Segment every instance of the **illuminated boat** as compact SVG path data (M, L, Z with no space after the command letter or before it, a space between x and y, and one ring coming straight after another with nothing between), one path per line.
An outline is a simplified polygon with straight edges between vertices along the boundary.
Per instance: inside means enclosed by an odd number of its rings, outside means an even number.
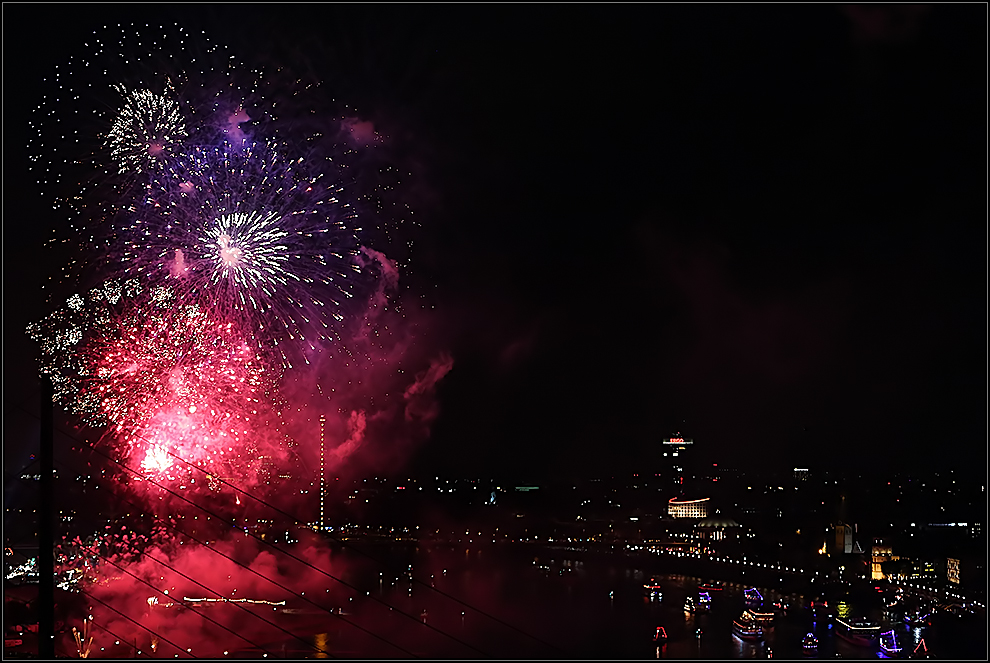
M904 616L904 621L911 626L929 626L931 622L932 613L930 609L926 608L917 608L919 609L906 613Z
M885 653L891 656L895 656L899 655L902 649L896 639L895 632L891 630L880 634L880 647Z
M774 602L773 607L774 610L782 614L787 614L790 610L791 606L786 600L782 599Z
M818 643L818 639L813 633L809 632L804 637L802 641L802 650L805 655L814 655L817 653Z
M880 625L865 619L849 619L836 617L835 622L835 634L853 644L861 646L872 646L878 641Z
M661 592L661 586L659 582L656 578L651 578L650 581L644 584L644 589L648 594L657 593Z
M827 617L831 615L831 609L827 601L821 599L811 600L810 607L815 618Z
M761 606L763 602L763 598L759 591L754 587L745 590L744 593L745 602L747 606Z
M697 610L709 610L711 606L711 596L706 592L700 592L699 597L697 603Z
M687 596L685 602L684 607L684 611L686 612L693 613L698 609L692 596Z
M744 611L743 616L760 625L765 631L768 630L773 629L774 621L774 614L775 613L751 608Z
M722 583L716 583L703 583L698 586L699 592L703 592L722 591L723 587Z
M764 633L763 627L749 616L745 611L740 618L733 621L732 630L734 635L744 640L762 640Z
M664 628L662 626L658 626L654 635L653 639L657 644L661 644L667 642L667 635Z

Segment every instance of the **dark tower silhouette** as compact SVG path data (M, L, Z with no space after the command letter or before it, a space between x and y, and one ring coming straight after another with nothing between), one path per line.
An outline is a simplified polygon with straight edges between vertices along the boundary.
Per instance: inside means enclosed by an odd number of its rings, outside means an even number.
M37 522L38 532L38 558L39 590L37 607L39 612L38 635L38 654L40 659L54 659L54 534L52 530L53 517L53 450L54 416L53 387L49 376L41 374L40 387L40 479L39 484L40 496Z

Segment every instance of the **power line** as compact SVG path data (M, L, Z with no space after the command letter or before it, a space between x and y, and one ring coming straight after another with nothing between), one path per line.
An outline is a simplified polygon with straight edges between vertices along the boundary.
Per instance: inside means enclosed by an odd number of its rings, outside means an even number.
M567 653L558 647L539 638L485 611L439 589L409 574L410 579L424 587L480 614L500 624L532 639L550 648L562 653ZM213 477L216 481L254 500L291 520L297 525L306 525L293 515L284 511L264 500L225 481L221 478ZM329 538L367 558L387 568L388 564L332 535L325 534ZM205 474L205 470L166 450L167 454Z
M187 653L192 658L198 658L174 643L158 633L143 625L127 615L122 613L108 604L84 590L80 588L80 592L101 604L149 633L175 647L178 651Z
M234 523L223 518L183 496L148 478L98 449L95 444L85 442L66 432L61 431L71 439L88 444L89 448L125 470L214 517L219 521L245 532L257 541L279 551L302 564L343 585L359 593L358 588L307 562L286 551L282 550L242 528L238 528ZM555 646L460 599L434 587L421 580L410 575L411 580L433 591L498 623L561 653L567 653ZM302 524L300 520L293 515L283 511L277 507L229 483L218 477L212 477L216 481L290 519L296 524ZM483 655L487 656L484 652L454 636L423 621L424 626L458 643ZM354 551L370 560L387 567L388 565L371 555L331 535L329 538ZM377 598L366 595L374 601L410 619L420 623L416 617ZM342 620L399 649L412 656L413 654L393 643L341 617ZM205 470L166 450L167 454L205 474ZM278 584L266 579L296 596L314 605L322 610L327 609L314 603ZM24 411L31 415L26 409L22 407Z
M260 574L256 571L211 547L195 537L186 533L182 533L208 549L298 598L331 615L361 631L393 647L414 658L418 658L415 654L395 643L345 618L341 615L335 615L324 607L297 593L277 582ZM139 473L107 455L93 445L89 445L90 449L118 466L167 492L214 517L219 521L227 524L231 523L205 508L152 480L142 477ZM252 535L257 541L270 546L275 550L287 554L303 564L357 591L359 591L347 583L307 563L261 539ZM60 431L71 439L85 444L86 442L65 431ZM32 416L38 417L25 408L21 407L23 411ZM439 632L452 638L453 636L433 628ZM144 508L128 500L126 501L140 508ZM400 614L406 614L399 610ZM388 606L393 610L392 606ZM462 643L469 647L466 643Z
M92 450L120 467L195 507L217 519L221 523L227 524L251 537L262 544L268 546L329 578L355 591L360 595L360 590L349 583L301 559L289 552L281 549L241 528L237 528L234 524L202 506L146 477L102 452L98 449L91 446ZM380 640L397 648L411 656L416 657L413 653L373 632L341 617L342 621L348 623ZM234 562L299 598L323 610L327 609L315 603L301 595L278 583L262 576L252 569L242 564ZM449 634L427 624L424 625L484 655L483 652ZM388 607L392 610L408 617L418 622L416 618L372 596L371 599Z
M203 613L195 609L185 601L174 597L170 597L167 593L155 587L150 583L134 574L123 567L91 549L87 549L93 554L116 568L149 587L156 592L181 604L208 621L219 626L233 635L240 638L249 644L269 654L274 653L265 649L256 643L237 633ZM208 591L218 596L222 596L213 590L200 583L193 581ZM270 625L275 626L276 625L257 614L257 616ZM319 650L314 647L314 652ZM189 577L179 573L185 577Z
M416 659L416 655L395 643L345 618L341 615L336 615L324 607L297 593L282 584L264 576L249 567L212 547L195 537L176 528L175 529L218 555L225 558L244 569L300 599L379 640ZM150 479L143 479L146 481L177 497L226 524L231 524L216 514ZM303 564L331 578L360 593L357 589L345 582L321 570L257 537L253 537L258 541L271 547L275 550L288 555ZM94 452L98 453L124 469L136 475L140 476L137 472L108 456L94 447L90 447ZM128 500L126 501L140 508L144 508ZM454 637L434 628L448 637Z
M176 569L171 565L152 556L148 553L131 544L131 548L138 553L159 564L217 596L222 598L222 594ZM237 602L226 602L261 620L273 627L294 638L311 648L316 652L323 652L323 650L311 644L305 639L266 619L258 613L253 612ZM167 596L164 592L154 587L149 583L90 548L86 548L105 561L150 587L154 590ZM269 653L273 653L254 643L196 610L191 610L197 614L201 614L206 619L220 626L229 632L261 650ZM209 546L203 545L214 553L221 554ZM125 499L129 503L140 508L140 505ZM195 538L176 528L181 534ZM179 602L186 606L184 601ZM171 599L178 600L173 597L168 597Z

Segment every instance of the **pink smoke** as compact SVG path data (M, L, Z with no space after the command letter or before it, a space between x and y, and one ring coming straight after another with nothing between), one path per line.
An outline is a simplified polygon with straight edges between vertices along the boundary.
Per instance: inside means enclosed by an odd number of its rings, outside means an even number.
M363 442L367 423L365 410L357 410L352 412L348 421L348 427L350 434L347 440L342 444L331 451L330 456L339 463L342 462L359 448Z
M347 140L355 147L362 147L376 142L380 142L381 138L377 133L372 122L353 117L342 119L341 130Z
M182 276L189 270L184 261L184 252L180 249L175 249L174 259L170 266L169 270L172 276L177 278Z
M425 371L418 374L414 383L407 388L404 393L404 398L406 402L405 413L406 422L418 421L424 424L428 424L434 420L439 413L439 406L436 401L435 394L436 384L453 368L453 358L447 352L442 352L439 356L432 360L429 368Z
M240 123L247 122L250 118L244 109L238 109L237 111L228 116L225 131L231 144L235 146L241 146L247 141L248 137L239 127Z
M372 307L383 307L387 302L387 292L392 292L398 287L399 273L396 261L389 259L384 253L362 246L361 251L356 260L361 267L366 267L374 261L379 265L381 276L377 289L371 300ZM361 254L367 257L366 260Z

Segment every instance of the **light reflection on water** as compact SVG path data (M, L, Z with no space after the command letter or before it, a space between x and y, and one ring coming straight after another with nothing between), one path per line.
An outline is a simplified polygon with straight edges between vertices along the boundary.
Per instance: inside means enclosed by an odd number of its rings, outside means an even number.
M804 659L801 642L805 634L812 631L819 639L818 652L810 658L880 658L879 646L859 647L835 637L828 617L814 619L803 596L792 595L793 615L778 619L763 641L744 641L731 633L731 621L743 611L746 585L727 583L721 592L712 592L711 611L685 612L686 596L697 598L697 585L705 579L626 568L611 561L570 559L552 552L526 553L491 550L483 556L458 550L421 551L412 559L419 577L433 580L437 588L479 608L560 649L555 651L467 609L419 584L410 592L408 583L381 583L378 567L367 578L369 585L395 608L416 615L428 612L430 625L468 643L488 656L506 658L583 658L587 659L698 658L766 658L770 647L774 658ZM393 612L368 623L377 632L389 633L417 654L427 657L477 656L435 634L421 640ZM890 624L908 654L924 636L932 649L931 629L910 628L892 619ZM359 653L363 658L377 653L365 649L342 629L335 640L339 652ZM771 588L759 587L768 607L781 597ZM668 640L658 647L652 637L658 625L664 626ZM647 593L643 583L655 576L663 590ZM357 577L349 579L360 585L364 581Z

